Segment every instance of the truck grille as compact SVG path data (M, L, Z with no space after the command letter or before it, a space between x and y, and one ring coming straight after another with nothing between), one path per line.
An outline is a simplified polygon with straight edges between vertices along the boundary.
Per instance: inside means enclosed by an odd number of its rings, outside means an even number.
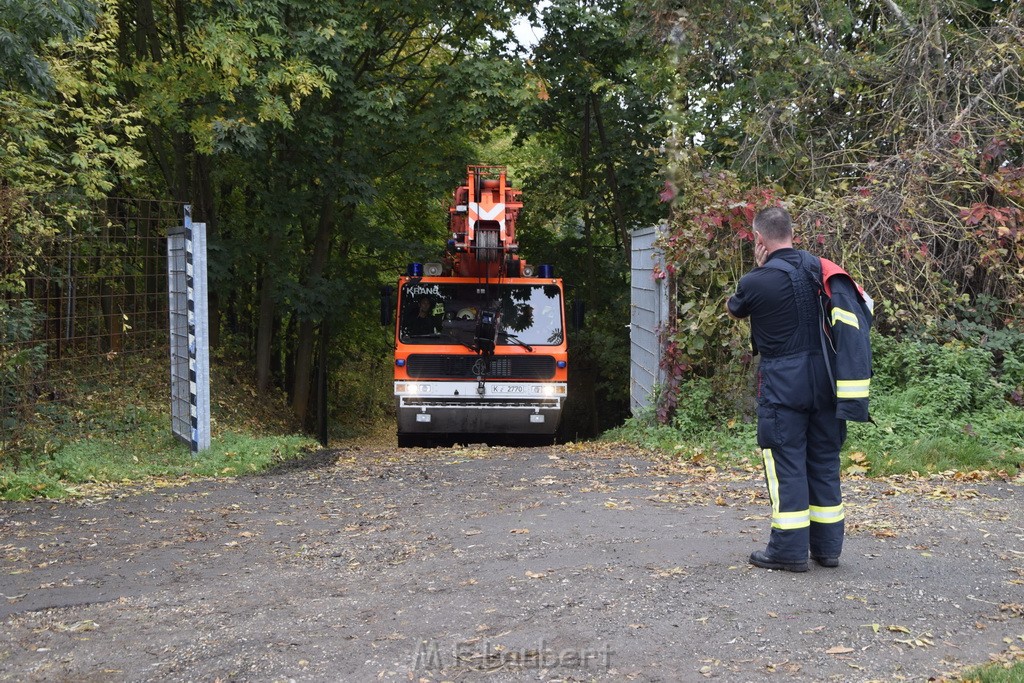
M474 355L449 355L413 354L407 358L407 371L411 378L477 378L477 363L487 363L482 357ZM483 373L485 378L547 379L555 376L555 359L551 356L532 356L521 356L493 357Z

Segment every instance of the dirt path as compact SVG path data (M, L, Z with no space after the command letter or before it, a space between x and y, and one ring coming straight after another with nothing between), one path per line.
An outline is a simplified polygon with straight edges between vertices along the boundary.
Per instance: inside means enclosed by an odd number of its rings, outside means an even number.
M767 504L758 472L668 463L626 448L587 444L535 449L477 449L392 452L355 448L318 456L320 466L243 479L151 487L68 503L0 504L0 619L0 680L320 681L690 680L923 681L990 658L1019 656L1024 645L1024 494L1018 481L922 480L847 480L848 540L841 567L797 575L751 568L745 557L765 542Z

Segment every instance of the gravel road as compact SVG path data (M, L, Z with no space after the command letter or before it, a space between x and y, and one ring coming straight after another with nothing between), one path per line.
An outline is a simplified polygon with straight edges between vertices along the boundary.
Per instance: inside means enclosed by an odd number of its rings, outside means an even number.
M928 681L952 676L964 666L1024 656L1024 479L1005 481L963 476L846 480L847 543L840 567L795 574L752 568L745 558L766 542L769 510L761 475L754 467L727 469L707 463L676 463L633 448L606 444L571 444L541 448L392 449L356 446L314 454L302 463L261 476L93 489L73 502L0 503L0 680L37 681L703 681Z

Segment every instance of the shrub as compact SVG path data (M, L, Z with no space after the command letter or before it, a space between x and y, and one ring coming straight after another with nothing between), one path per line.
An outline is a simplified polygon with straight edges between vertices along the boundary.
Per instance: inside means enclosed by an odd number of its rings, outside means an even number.
M0 301L0 431L10 435L18 425L18 410L31 402L34 385L46 362L46 344L31 343L38 338L37 329L43 318L32 301L16 301L12 303Z

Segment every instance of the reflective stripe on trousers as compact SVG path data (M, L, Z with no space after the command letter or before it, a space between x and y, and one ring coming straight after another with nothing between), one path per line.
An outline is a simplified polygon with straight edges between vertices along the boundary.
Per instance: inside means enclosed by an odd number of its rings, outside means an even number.
M834 506L821 506L809 505L809 522L826 524L839 522L845 520L844 506L841 504Z
M771 449L763 449L763 455L769 496L772 508L772 528L784 530L809 527L811 520L811 509L792 511L780 511L779 482L774 459Z

